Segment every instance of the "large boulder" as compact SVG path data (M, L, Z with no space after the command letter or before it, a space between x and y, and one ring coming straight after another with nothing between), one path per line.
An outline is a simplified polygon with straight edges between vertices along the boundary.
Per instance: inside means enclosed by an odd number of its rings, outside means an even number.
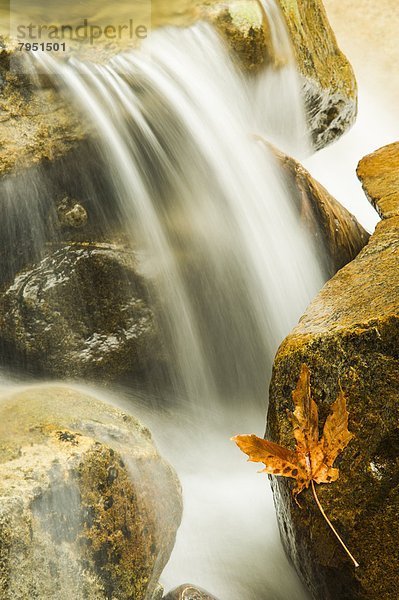
M293 45L295 55L302 79L305 98L307 117L315 149L320 149L341 136L354 123L357 113L357 86L352 67L339 48L334 34L328 21L325 9L321 0L279 0L279 4L282 10Z
M353 70L348 60L340 50L328 20L325 9L321 0L278 0L277 4L280 9L290 37L302 84L307 119L313 146L317 150L336 140L352 126L357 114L357 85ZM251 73L256 73L266 66L273 66L278 69L286 64L287 56L281 56L281 49L273 47L273 35L276 35L276 12L272 6L267 12L257 0L226 0L198 2L198 16L211 21L216 27L231 49L234 58Z
M367 243L369 235L352 214L346 209L317 181L311 175L301 164L294 159L273 149L281 165L286 176L285 180L301 219L308 230L316 241L318 256L324 258L326 273L331 277L341 268L356 257L359 252Z
M398 596L397 542L399 538L399 465L398 461L399 435L399 357L399 215L380 221L369 242L356 259L341 270L325 286L309 307L297 326L281 345L275 360L271 385L267 432L272 440L290 446L293 442L292 430L285 411L292 408L290 396L299 373L301 363L306 363L311 369L313 394L320 408L322 423L341 385L348 398L349 428L355 437L336 462L340 469L340 477L334 484L318 486L318 494L325 510L360 564L360 568L355 569L326 525L309 491L301 495L302 511L294 502L291 493L292 484L282 479L273 480L273 488L282 538L288 552L315 600L390 600ZM390 205L389 213L398 214L399 202Z
M133 252L109 244L77 243L59 248L36 265L19 274L0 298L0 309L1 339L4 347L3 356L13 361L14 352L18 360L53 376L82 377L111 380L126 374L135 377L147 376L147 371L162 366L163 353L145 281L139 273L138 260Z
M150 432L131 416L84 393L68 387L47 385L21 388L1 394L0 413L0 595L3 600L24 600L28 598L90 600L145 600L159 597L158 579L171 553L182 510L180 486L173 470L159 455L153 443Z

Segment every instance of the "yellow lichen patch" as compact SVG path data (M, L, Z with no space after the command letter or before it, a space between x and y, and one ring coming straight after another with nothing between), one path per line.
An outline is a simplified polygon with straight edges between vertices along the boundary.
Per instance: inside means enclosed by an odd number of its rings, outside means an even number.
M340 90L352 98L356 98L357 88L356 83L351 65L338 47L335 36L328 21L324 7L321 1L305 2L301 0L278 0L286 21L299 67L303 74L320 82L321 87L328 89Z

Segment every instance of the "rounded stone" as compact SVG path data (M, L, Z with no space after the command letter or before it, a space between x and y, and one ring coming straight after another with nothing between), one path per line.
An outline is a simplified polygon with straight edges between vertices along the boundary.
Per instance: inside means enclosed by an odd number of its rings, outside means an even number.
M207 592L197 587L190 584L185 584L175 589L170 592L165 596L164 600L216 600L215 596L212 596Z
M90 600L144 600L158 593L158 579L171 553L182 510L180 485L173 470L159 455L153 443L150 432L133 417L97 399L88 393L64 386L47 385L21 388L3 392L0 402L0 597L5 600L24 600L31 598Z
M127 374L138 378L163 359L153 312L149 304L149 296L144 279L138 272L138 263L133 253L110 244L78 243L63 246L45 258L38 264L19 274L0 300L1 337L8 345L8 351L12 358L13 348L32 367L57 376L99 378L107 380Z

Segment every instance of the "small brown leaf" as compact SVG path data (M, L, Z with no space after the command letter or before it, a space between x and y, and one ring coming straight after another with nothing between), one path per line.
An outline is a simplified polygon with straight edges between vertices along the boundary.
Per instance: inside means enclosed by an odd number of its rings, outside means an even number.
M240 435L233 438L242 451L248 455L250 461L265 463L267 473L295 478L296 486L293 491L296 497L304 488L308 488L312 479L317 483L330 483L338 479L339 471L332 466L337 456L346 446L353 437L348 430L348 415L345 396L341 390L336 400L331 407L331 413L326 421L322 438L319 441L318 422L318 408L311 394L310 377L309 368L303 363L297 385L292 395L295 408L294 412L290 414L290 419L296 444L295 451L289 450L278 445L253 435Z

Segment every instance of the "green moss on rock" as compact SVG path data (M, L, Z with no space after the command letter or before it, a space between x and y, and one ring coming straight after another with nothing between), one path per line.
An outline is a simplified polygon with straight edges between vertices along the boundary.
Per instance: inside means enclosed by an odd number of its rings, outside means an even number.
M107 597L140 598L145 597L152 574L152 568L159 551L154 534L155 522L137 494L137 488L131 480L126 466L120 454L109 448L98 445L92 448L85 457L86 461L79 466L78 478L83 515L84 529L80 538L84 556L92 563L104 586Z

